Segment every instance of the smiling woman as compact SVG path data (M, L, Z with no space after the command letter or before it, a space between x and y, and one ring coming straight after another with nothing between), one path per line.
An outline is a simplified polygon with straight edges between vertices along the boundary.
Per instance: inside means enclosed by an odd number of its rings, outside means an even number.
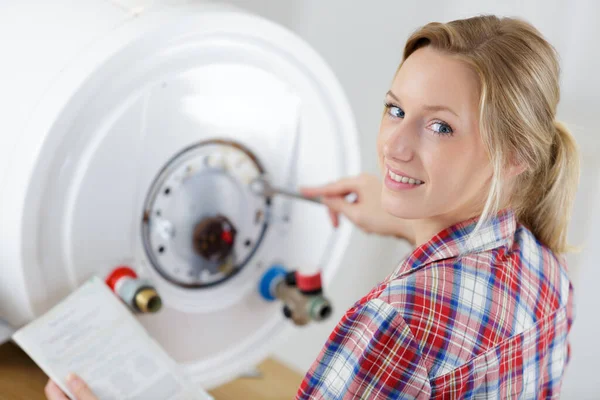
M297 399L468 398L558 398L570 354L567 336L573 321L573 296L565 261L567 224L578 179L578 154L574 139L555 118L559 95L559 67L554 49L531 24L515 19L484 16L445 23L431 23L414 32L406 44L402 62L385 97L385 108L376 145L384 182L367 174L346 178L323 187L303 189L304 195L323 195L335 226L341 213L366 231L403 238L415 245L415 250L383 281L345 313L308 372L297 395ZM350 192L358 193L358 201L349 205L341 197Z

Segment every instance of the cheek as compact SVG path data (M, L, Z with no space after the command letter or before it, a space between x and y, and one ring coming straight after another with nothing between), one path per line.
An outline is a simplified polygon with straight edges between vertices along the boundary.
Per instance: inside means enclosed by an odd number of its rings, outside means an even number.
M385 126L384 122L382 122L381 125L377 138L377 153L379 166L381 169L384 153L384 147L386 142L389 135Z
M445 196L458 197L471 197L477 192L478 194L485 185L488 178L491 174L489 162L477 152L471 151L465 151L463 146L456 148L445 148L444 151L438 151L429 153L423 161L429 178L433 184L432 189L440 196L440 192L444 192Z

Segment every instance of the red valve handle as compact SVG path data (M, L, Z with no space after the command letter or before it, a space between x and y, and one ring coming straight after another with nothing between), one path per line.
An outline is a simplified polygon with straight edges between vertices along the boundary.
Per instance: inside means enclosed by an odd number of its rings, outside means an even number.
M296 273L296 284L299 290L303 292L309 292L320 291L322 288L321 273L319 272L315 274L311 275L303 275L297 272Z
M116 283L122 278L125 277L137 278L137 275L133 269L127 266L119 266L113 269L106 279L107 284L114 292Z

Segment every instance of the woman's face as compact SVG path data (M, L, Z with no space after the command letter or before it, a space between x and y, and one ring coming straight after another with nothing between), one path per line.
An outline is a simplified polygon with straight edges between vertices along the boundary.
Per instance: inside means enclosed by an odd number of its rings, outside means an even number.
M487 196L492 170L479 131L479 82L476 73L463 62L429 47L423 47L408 57L398 72L386 97L386 112L382 121L378 138L378 155L384 178L382 205L387 212L398 217L408 219L439 219L456 222L478 215Z

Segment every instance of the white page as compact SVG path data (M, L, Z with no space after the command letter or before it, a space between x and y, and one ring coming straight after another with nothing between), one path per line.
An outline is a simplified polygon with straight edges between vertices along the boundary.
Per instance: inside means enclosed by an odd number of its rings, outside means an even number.
M16 332L13 339L63 391L73 398L66 388L66 376L72 371L83 378L100 400L214 400L210 395L184 378L177 365L159 345L151 338L125 305L116 297L102 280L95 276L45 314Z

